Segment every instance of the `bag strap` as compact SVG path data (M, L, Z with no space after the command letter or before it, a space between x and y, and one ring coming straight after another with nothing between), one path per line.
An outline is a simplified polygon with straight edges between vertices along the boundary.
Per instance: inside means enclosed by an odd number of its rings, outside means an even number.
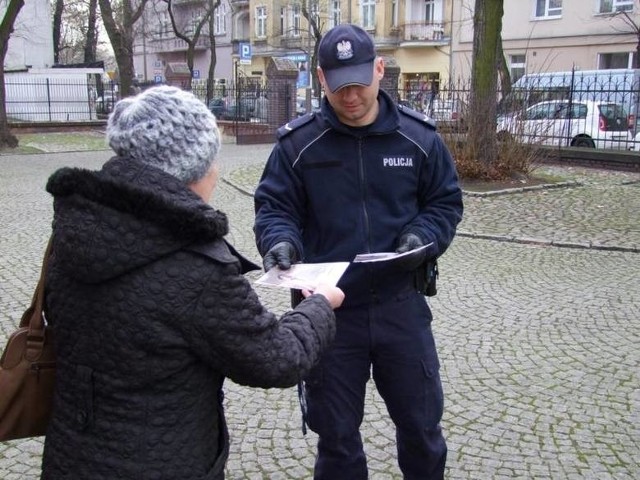
M45 284L49 258L52 250L52 244L53 236L51 236L48 242L43 259L40 276L30 306L24 313L20 322L20 327L28 327L26 359L34 361L39 357L44 344L45 330L45 323L43 313L44 308Z

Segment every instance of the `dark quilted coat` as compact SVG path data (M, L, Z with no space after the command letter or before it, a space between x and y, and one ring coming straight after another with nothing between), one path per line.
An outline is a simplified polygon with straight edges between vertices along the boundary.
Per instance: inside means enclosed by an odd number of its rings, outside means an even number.
M47 281L47 317L54 327L58 361L54 413L45 441L42 479L172 479L222 479L229 446L221 404L224 376L242 385L267 388L293 386L308 372L335 333L335 317L326 299L316 294L306 299L296 309L278 318L264 308L242 273L256 266L239 256L222 238L228 232L227 217L209 206L177 179L159 170L121 158L113 158L99 171L63 168L52 175L46 188L54 197L54 252Z

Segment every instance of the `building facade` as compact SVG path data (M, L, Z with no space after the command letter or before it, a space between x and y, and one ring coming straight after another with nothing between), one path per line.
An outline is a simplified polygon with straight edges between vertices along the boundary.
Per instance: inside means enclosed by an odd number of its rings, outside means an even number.
M14 25L14 30L10 37L8 44L8 50L4 60L4 67L6 72L24 70L32 68L40 69L53 67L53 42L51 6L49 0L34 0L26 2L20 11ZM6 2L0 2L1 18L6 10Z
M175 34L166 2L149 2L141 20L137 24L139 30L136 34L134 45L134 67L137 80L141 82L170 83L180 86L188 76L187 59L188 43ZM243 34L242 28L238 29L234 7L236 1L222 0L214 12L210 21L204 23L198 37L194 53L194 63L193 80L195 84L206 80L211 62L211 46L215 47L215 79L224 83L232 79L234 74L232 56L233 46ZM172 4L177 30L187 38L192 39L198 25L203 17L209 2L201 0L174 0ZM208 35L213 29L213 36Z
M309 70L310 58L315 49L315 39L310 35L306 16L310 15L323 33L337 24L348 22L358 24L370 33L380 54L393 60L400 70L399 86L409 95L433 93L460 81L466 83L470 79L473 44L474 0L223 0L213 19L217 55L216 78L231 85L239 79L258 82L264 79L267 64L271 57L285 57L295 61L300 71L297 88L303 89L311 86ZM503 48L513 81L525 73L633 67L640 36L640 0L504 0L503 33ZM170 68L186 61L186 43L174 35L164 2L155 2L145 15L144 36L139 36L135 51L136 72L140 80L164 79ZM194 25L208 2L200 0L174 0L177 22L189 32L189 24ZM196 50L195 67L200 78L206 78L210 60L208 28L205 24Z
M640 0L504 0L504 9L502 35L503 48L513 81L525 74L562 71L622 68L633 68L636 51L640 38ZM456 0L452 12L453 31L451 49L451 76L458 78L470 78L473 44L473 26L474 0Z
M252 55L251 66L242 66L247 72L256 73L263 72L267 61L271 56L289 56L300 65L301 74L298 86L302 88L310 86L309 75L305 71L310 63L308 54L313 54L315 41L309 33L308 23L302 11L308 11L322 33L341 23L356 23L371 34L379 54L393 59L401 70L400 81L401 88L413 91L435 89L447 79L450 59L448 52L451 39L451 15L454 0L331 0L311 2L286 2L275 0L249 0Z

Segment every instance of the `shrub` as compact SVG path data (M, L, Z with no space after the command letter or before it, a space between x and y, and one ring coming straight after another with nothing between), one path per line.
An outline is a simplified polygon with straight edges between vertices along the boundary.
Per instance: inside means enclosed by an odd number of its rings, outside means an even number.
M461 179L493 181L525 177L530 175L535 165L540 159L541 154L535 145L524 144L508 138L498 142L498 160L489 164L482 160L477 153L475 146L466 141L466 134L442 133L442 136L454 159L458 173Z

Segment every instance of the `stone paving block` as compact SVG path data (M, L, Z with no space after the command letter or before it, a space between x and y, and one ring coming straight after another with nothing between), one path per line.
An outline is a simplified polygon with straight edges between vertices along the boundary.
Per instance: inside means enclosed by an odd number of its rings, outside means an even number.
M441 261L440 293L430 300L445 392L443 427L450 448L447 475L451 480L506 479L640 479L640 383L637 367L640 363L640 254L640 226L632 220L640 209L640 174L617 173L572 169L570 173L581 185L487 197L465 197L466 211L459 235ZM0 299L4 313L0 320L0 338L13 330L31 294L50 227L52 201L43 188L49 174L62 165L98 168L111 154L59 154L4 157L0 179ZM227 479L311 479L317 437L312 432L302 435L296 389L272 390L249 389L229 382L226 386L226 405L232 444L227 470ZM242 147L224 144L221 170L227 182L220 183L212 204L229 214L231 228L229 239L250 259L261 262L252 237L252 191L271 146ZM395 433L383 403L370 382L362 431L373 480L401 479L396 463ZM0 479L37 480L43 442L36 440L0 444ZM258 296L275 312L282 313L290 307L286 291L258 288ZM241 172L238 188L232 185L236 172ZM253 272L247 276L253 282L262 272Z

